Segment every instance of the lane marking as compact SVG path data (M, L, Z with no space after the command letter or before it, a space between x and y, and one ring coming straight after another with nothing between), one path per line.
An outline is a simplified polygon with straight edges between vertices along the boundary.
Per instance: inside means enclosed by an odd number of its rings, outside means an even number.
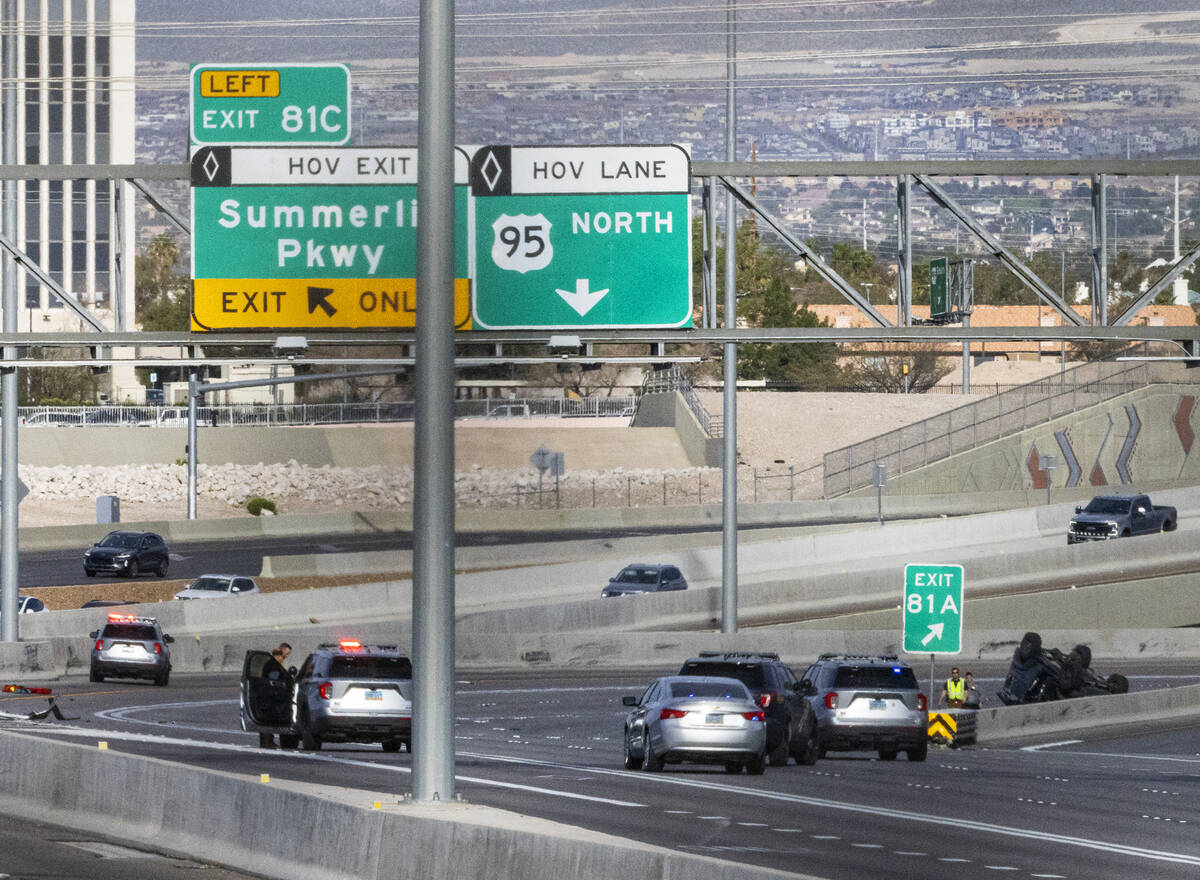
M657 774L652 776L635 772L590 766L589 773L629 777L634 775L647 784L676 786L703 790L709 794L714 792L810 806L826 810L833 810L985 833L1028 840L1035 840L1142 859L1200 866L1200 855L1159 850L1032 829L910 811L845 802L794 794L738 787L732 785ZM462 753L462 757L499 762L580 768L575 765L561 765L556 762L483 753Z
M1071 745L1080 744L1084 741L1081 740L1069 740L1038 745L1022 747L1020 751L1036 752L1048 749Z
M156 853L147 852L104 842L96 841L64 841L55 841L62 845L82 850L105 860L164 860L168 857Z
M320 754L286 750L265 750L257 747L120 731L85 730L78 728L57 727L52 729L38 728L38 733L91 738L102 737L109 741L118 740L155 744L175 745L221 751L257 754L265 759L280 758L294 758L355 766L411 775L411 768L399 765L338 757L332 754ZM616 806L638 808L647 808L646 804L561 791L540 787L455 774L455 779L462 782Z
M1192 757L1096 752L1069 751L1057 754L1066 757L1102 758L1111 759L1122 762L1137 760L1149 762L1158 762L1192 764L1200 764L1200 755ZM1022 747L1022 751L1035 752L1045 748L1051 748L1057 746L1075 744L1083 742L1077 740L1040 746Z

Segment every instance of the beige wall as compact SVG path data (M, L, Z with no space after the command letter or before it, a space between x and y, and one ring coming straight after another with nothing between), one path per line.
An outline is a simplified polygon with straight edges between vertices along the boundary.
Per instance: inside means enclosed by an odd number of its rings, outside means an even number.
M458 423L455 433L456 467L461 470L475 465L504 469L530 468L529 457L541 444L564 453L567 471L621 468L688 468L688 457L673 428L631 428L623 426L593 426L562 427L558 421L514 420L509 424L492 420L485 425ZM413 427L411 423L379 425L348 425L325 427L205 427L199 430L198 446L200 462L250 464L294 461L311 466L412 465L413 453ZM19 461L30 465L111 465L173 462L186 457L186 432L185 428L22 427L19 439Z
M1041 474L1032 472L1041 455L1055 455L1058 467L1051 472L1051 490L1067 487L1071 479L1064 442L1074 455L1080 469L1073 488L1102 491L1106 487L1130 485L1148 489L1155 486L1200 484L1200 400L1195 386L1151 386L1111 400L905 474L889 473L888 493L935 494L964 492L1045 489Z

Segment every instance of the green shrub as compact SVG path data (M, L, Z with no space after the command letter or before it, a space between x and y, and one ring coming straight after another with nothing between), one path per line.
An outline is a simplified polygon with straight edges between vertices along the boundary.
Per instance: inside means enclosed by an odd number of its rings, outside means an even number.
M277 513L277 509L276 505L273 501L259 497L253 497L246 502L246 509L251 515L260 516L263 510L266 510L273 515Z

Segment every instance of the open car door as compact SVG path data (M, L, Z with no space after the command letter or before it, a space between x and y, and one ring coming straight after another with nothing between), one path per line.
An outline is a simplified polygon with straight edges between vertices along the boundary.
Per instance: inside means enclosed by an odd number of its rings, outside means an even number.
M241 711L244 730L290 730L292 721L293 683L290 677L273 658L269 652L252 650L246 652L241 679Z

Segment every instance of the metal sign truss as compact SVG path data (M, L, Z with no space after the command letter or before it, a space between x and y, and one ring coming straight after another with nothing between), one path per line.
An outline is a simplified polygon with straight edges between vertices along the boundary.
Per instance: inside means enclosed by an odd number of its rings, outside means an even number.
M679 330L643 329L613 329L582 331L571 338L573 350L563 353L544 330L485 331L459 335L457 366L548 363L579 364L688 363L716 356L716 350L729 343L829 343L846 344L934 342L949 345L971 342L1036 341L1114 341L1168 343L1177 347L1185 359L1200 359L1200 326L1129 326L981 327L923 324L908 327L724 328ZM415 332L387 332L311 334L300 351L284 354L275 348L273 337L243 332L191 333L106 333L101 337L91 333L0 333L0 347L39 348L48 356L31 361L27 356L0 360L0 368L94 366L130 362L138 366L213 366L229 364L284 365L401 366L414 363L416 348ZM648 347L644 355L604 355L601 346L642 344ZM243 350L235 357L209 357L203 351L214 346L239 346ZM377 357L380 346L399 349L396 357ZM369 357L344 350L362 347L375 349ZM178 356L163 356L162 348L178 348ZM56 355L55 349L76 349Z
M853 330L841 327L826 337L810 339L775 333L771 341L897 342L922 340L912 322L910 185L920 186L937 204L947 210L1005 266L1070 325L1078 328L1088 323L943 189L933 178L979 176L1016 177L1026 176L1087 178L1092 191L1093 291L1107 291L1107 178L1119 176L1200 176L1200 160L1183 160L1017 160L797 162L692 162L691 175L703 181L705 205L702 311L706 328L715 324L716 304L715 253L716 247L715 188L718 183L769 226L820 275L880 328L908 331L903 336L855 337ZM899 218L897 321L893 325L856 289L769 212L735 179L771 177L895 177ZM163 204L145 182L189 179L188 164L142 165L0 165L0 180L109 180L129 183L181 230L188 231L188 222ZM7 238L0 245L89 326L105 336L106 345L150 345L147 334L108 331ZM1139 311L1200 257L1200 245L1186 253L1154 284L1109 324L1105 296L1094 296L1093 327L1127 327ZM697 330L648 331L619 330L585 336L588 343L647 341L662 344L709 342L760 341L741 335L699 338ZM1064 328L1051 328L1059 335L1041 336L1030 328L970 328L970 336L957 337L941 326L935 339L946 342L994 338L1019 340L1148 339L1142 327L1140 336L1107 335L1070 336ZM313 341L341 340L342 344L382 342L376 334L320 334ZM224 344L228 334L208 333L202 342L191 337L166 343L198 346ZM1173 328L1162 338L1186 343L1189 352L1195 340L1186 328ZM461 333L460 346L496 340L495 333ZM45 334L21 335L14 345L54 345ZM499 342L544 342L544 330L534 338L523 337ZM404 342L405 334L392 332L386 342ZM998 337L983 336L984 329L1005 331ZM235 344L264 344L261 336ZM61 344L95 344L95 336L89 340ZM121 266L132 265L131 260L119 260Z
M878 325L888 323L860 292L844 279L733 180L739 178L802 177L895 177L897 185L898 228L898 297L896 326L912 326L911 247L911 184L918 185L988 249L997 260L1067 323L1078 326L1089 323L1031 270L1020 257L1001 244L968 210L956 202L933 178L982 176L1005 177L1035 176L1088 178L1092 195L1092 288L1094 305L1090 323L1107 327L1107 188L1109 176L1200 176L1200 160L976 160L972 161L754 162L692 162L692 174L704 181L705 201L714 201L713 188L718 180L735 198L778 233L780 238L847 299ZM1111 325L1124 326L1133 321L1139 311L1200 258L1200 245L1181 256L1151 288L1139 296ZM715 287L707 252L703 265L705 290ZM715 308L710 311L705 300L705 327L715 323ZM716 248L705 236L704 248Z

